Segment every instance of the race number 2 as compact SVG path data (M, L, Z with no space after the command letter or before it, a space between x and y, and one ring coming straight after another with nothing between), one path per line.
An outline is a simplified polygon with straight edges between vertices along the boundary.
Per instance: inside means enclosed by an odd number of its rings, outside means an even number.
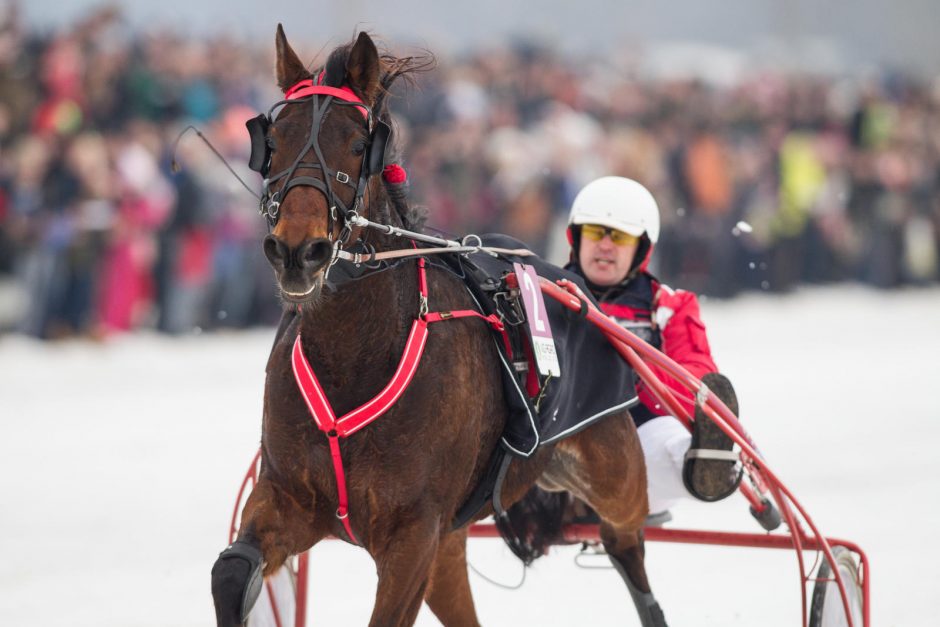
M522 294L524 307L526 312L531 339L537 367L540 373L544 376L551 375L558 378L561 374L554 341L543 296L539 286L537 274L532 266L518 263L513 263L514 268Z

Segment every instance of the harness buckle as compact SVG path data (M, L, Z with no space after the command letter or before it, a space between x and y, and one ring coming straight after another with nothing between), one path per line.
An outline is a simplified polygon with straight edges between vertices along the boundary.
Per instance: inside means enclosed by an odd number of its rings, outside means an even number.
M428 298L424 295L419 295L419 315L422 319L427 315L429 311L428 302Z
M279 211L280 201L279 203L280 192L275 192L275 193L262 200L260 208L262 215L266 215L270 221L276 221Z
M268 204L267 208L265 212L268 218L273 221L276 220L279 213L280 202L274 200L270 200Z
M336 180L341 183L346 184L350 182L350 177L348 174L341 171L337 171L336 176Z
M337 519L342 520L348 519L349 514L347 510L344 514L344 512L342 512L342 508L338 508L336 511L335 515Z
M325 278L328 278L329 270L338 262L340 258L341 248L341 243L338 241L332 241L332 233L329 233L329 237L332 242L333 247L330 261L327 268Z

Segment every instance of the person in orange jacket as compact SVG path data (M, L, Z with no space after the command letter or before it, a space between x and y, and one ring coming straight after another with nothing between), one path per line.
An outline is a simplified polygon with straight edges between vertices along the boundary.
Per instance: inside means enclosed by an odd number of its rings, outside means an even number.
M566 268L582 276L604 312L622 326L664 353L706 384L736 415L738 410L734 390L727 378L720 374L712 355L695 293L673 289L657 280L647 269L660 231L659 209L651 193L640 183L627 178L608 176L593 180L579 192L573 202L568 222L568 235L572 250L572 260ZM720 500L734 492L741 478L731 439L696 407L689 391L652 364L653 373L667 386L695 419L692 434L657 401L642 381L636 381L640 402L630 410L638 431L647 467L649 502L653 516L666 512L681 499L690 496L706 501Z

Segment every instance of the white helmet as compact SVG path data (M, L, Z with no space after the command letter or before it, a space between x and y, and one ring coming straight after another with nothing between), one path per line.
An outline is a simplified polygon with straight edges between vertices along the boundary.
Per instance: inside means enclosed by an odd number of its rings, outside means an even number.
M651 193L641 184L628 178L613 176L605 176L597 179L584 186L574 199L569 216L568 225L595 224L623 231L635 236L647 233L651 244L656 244L660 229L659 211L657 204Z

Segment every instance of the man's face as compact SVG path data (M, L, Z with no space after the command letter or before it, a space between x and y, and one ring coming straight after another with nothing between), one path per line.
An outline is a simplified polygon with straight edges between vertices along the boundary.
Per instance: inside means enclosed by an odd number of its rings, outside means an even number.
M582 225L579 253L579 264L587 279L593 284L606 287L618 284L626 278L639 245L639 239L623 232L595 225Z

